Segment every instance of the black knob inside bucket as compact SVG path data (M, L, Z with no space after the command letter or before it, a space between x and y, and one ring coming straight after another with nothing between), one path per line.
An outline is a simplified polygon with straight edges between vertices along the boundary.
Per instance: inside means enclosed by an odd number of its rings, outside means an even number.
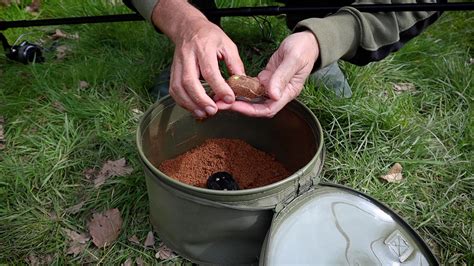
M219 190L239 190L239 187L237 183L230 173L226 172L217 172L209 176L209 177L206 185L208 189Z

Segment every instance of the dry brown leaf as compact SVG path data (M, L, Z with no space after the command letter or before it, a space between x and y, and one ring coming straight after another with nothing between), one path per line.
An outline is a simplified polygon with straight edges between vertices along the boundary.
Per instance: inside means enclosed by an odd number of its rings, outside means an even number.
M101 169L95 176L94 183L94 187L97 188L104 184L106 180L110 177L117 176L125 176L130 174L133 170L134 169L126 165L126 159L122 158L115 161L110 161L110 160L105 163L104 164Z
M141 244L139 240L136 235L134 235L129 238L127 239L134 244L138 245L142 245Z
M137 257L135 261L137 265L138 266L143 266L144 264L144 262L142 258L141 257Z
M26 263L31 266L49 265L51 264L53 260L53 256L48 254L49 255L43 255L29 254L25 259Z
M416 91L416 88L414 84L412 83L396 83L398 84L393 84L393 90L394 90L396 94L400 94L404 92L412 92Z
M135 108L131 110L133 117L134 120L138 122L143 114L143 111L140 110L136 108Z
M80 82L79 80L79 88L81 89L85 89L89 88L89 83L85 81L81 80Z
M85 233L80 234L72 230L65 228L63 230L69 238L70 240L71 241L83 244L87 243L90 239L90 237Z
M48 37L53 40L64 39L79 39L79 37L78 33L70 34L68 34L64 32L59 29L56 29L54 33Z
M38 15L35 13L39 12L41 4L41 0L32 0L31 4L26 7L25 11L34 15Z
M84 250L87 245L87 242L91 239L88 235L84 233L80 234L74 231L70 230L66 228L62 230L65 232L69 239L69 247L66 253L69 254L67 255L72 254L73 256L77 256L79 254Z
M122 264L120 265L125 266L132 266L133 261L132 260L131 258L127 258L127 260Z
M56 29L54 34L53 34L49 37L53 40L55 40L63 38L67 38L67 34L60 30L61 29Z
M78 33L77 32L73 34L69 34L68 37L70 39L76 40L80 38Z
M144 244L145 247L153 247L155 243L154 235L152 231L149 231L148 233L145 241Z
M122 220L120 212L117 208L107 210L103 213L94 213L93 216L88 225L89 232L92 237L92 241L97 247L102 248L110 244L116 240L120 233L122 224Z
M69 52L71 51L69 47L65 45L61 45L57 47L56 48L56 58L60 60L64 59Z
M70 246L66 252L67 255L71 255L76 256L82 253L85 249L87 245L88 244L82 244L73 242Z
M58 101L54 101L52 104L53 108L62 113L65 112L66 109L65 108L62 103Z
M388 182L393 183L398 183L402 181L403 180L402 171L403 168L402 167L399 163L395 163L391 168L387 174L380 177Z
M7 6L7 7L11 5L12 2L18 4L18 1L20 0L0 0L0 6Z
M83 171L84 176L89 180L94 179L97 172L96 170L92 168L88 168Z
M72 214L74 214L78 213L85 203L85 201L81 201L81 202L66 209L65 212Z
M39 259L36 255L32 254L31 254L25 259L28 265L35 266L40 265Z
M157 253L155 254L155 258L162 260L166 260L171 258L174 257L173 251L169 248L163 244L162 243L158 249Z

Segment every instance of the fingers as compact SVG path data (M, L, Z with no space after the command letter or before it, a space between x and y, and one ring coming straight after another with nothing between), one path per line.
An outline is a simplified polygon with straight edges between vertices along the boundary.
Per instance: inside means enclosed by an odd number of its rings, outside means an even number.
M232 75L245 75L245 70L244 65L242 61L238 52L237 46L233 43L227 47L223 47L223 58L227 67L227 68L231 74Z
M270 98L277 101L281 98L283 90L285 89L290 81L297 73L301 67L297 59L293 57L283 57L282 61L271 75L268 82L267 93Z
M261 104L254 104L241 101L237 101L229 107L227 109L241 113L248 116L257 117L265 117L270 118L274 116L289 102L293 99L290 93L284 92L281 97L278 101L271 100L271 99Z
M213 100L207 95L199 80L198 66L194 57L190 56L184 62L175 56L175 60L173 62L170 84L170 94L175 100L177 104L192 112L198 117L203 118L209 115L214 115L217 111L217 107Z
M218 61L217 59L216 52L210 49L199 53L198 57L199 63L199 67L201 74L210 86L218 99L222 99L226 103L233 103L235 100L235 96L233 92L227 83L222 76L218 65Z

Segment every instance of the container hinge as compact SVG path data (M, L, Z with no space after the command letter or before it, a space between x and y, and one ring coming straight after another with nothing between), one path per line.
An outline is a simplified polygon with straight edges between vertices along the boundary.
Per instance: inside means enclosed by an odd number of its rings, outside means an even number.
M308 175L303 178L300 179L298 183L297 196L299 196L306 192L312 188L314 184L314 178L311 177L311 175Z
M292 193L288 194L280 201L276 204L275 209L274 209L276 213L278 213L286 206L296 198L297 196L298 195L296 190L295 189Z

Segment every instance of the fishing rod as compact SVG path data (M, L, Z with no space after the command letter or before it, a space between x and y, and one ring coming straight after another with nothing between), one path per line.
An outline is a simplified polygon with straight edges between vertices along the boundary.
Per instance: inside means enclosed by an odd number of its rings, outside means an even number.
M37 45L24 41L18 45L10 46L1 31L13 28L22 28L39 26L58 25L85 24L136 21L144 21L143 17L136 13L130 14L120 14L96 16L73 17L31 20L5 21L0 21L0 40L9 58L26 64L35 60L39 62L44 61L41 52L41 48ZM302 7L268 6L266 7L250 7L228 8L201 9L201 12L208 17L213 17L217 18L224 17L268 16L287 15L310 15L316 12L323 13L334 13L344 6L324 6ZM368 12L372 13L381 12L429 11L470 11L474 10L474 3L455 2L451 3L434 3L428 4L424 3L408 4L365 4L351 5L351 7L363 12Z
M209 17L234 17L257 16L273 16L285 14L288 15L310 15L319 12L334 13L344 6L327 6L305 7L298 7L268 6L266 7L249 7L229 8L207 9L202 9L201 12ZM21 28L38 26L57 25L84 24L135 21L144 21L143 17L136 13L130 14L122 14L95 16L74 17L31 20L5 21L0 21L0 31L12 28ZM451 3L439 3L427 4L423 3L411 4L368 4L350 5L362 12L368 12L372 13L381 12L425 11L470 11L474 10L474 2L469 3L459 2Z

